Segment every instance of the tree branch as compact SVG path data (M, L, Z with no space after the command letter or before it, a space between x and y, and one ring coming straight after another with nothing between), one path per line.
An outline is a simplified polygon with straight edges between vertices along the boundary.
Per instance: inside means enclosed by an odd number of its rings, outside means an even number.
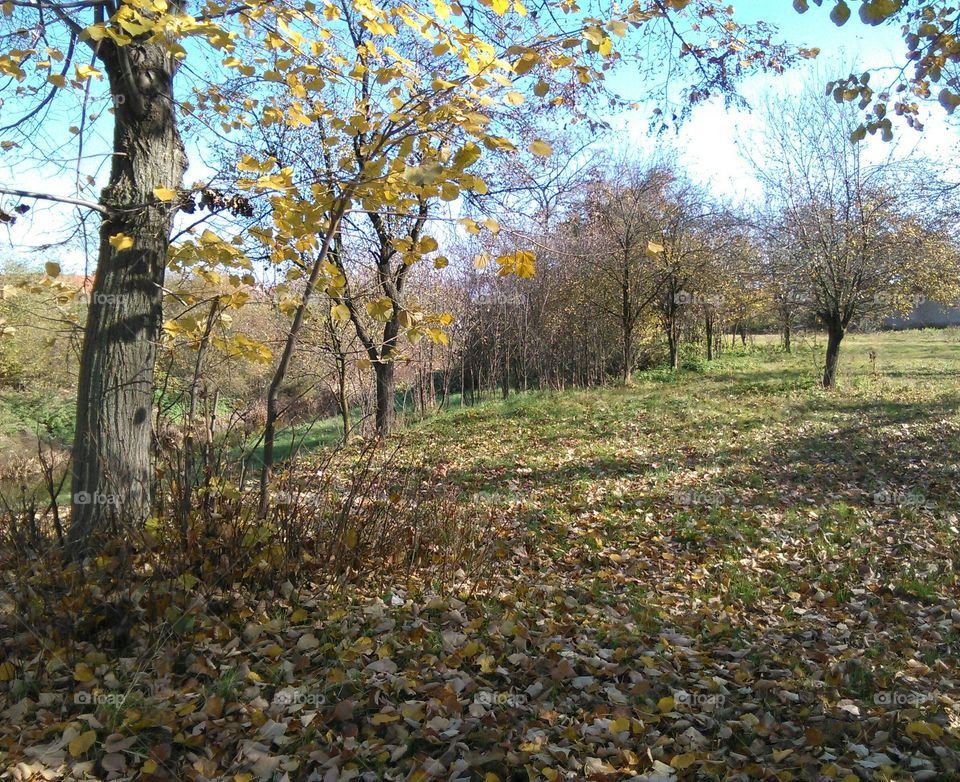
M82 199L28 191L4 187L0 186L0 194L12 195L21 197L69 204L86 208L96 211L106 216L110 216L111 212L108 208L98 203Z

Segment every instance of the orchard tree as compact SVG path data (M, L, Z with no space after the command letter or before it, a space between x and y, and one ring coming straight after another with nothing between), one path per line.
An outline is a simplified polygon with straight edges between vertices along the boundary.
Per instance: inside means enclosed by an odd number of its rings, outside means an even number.
M784 238L784 251L797 261L803 291L809 291L811 310L826 329L828 338L823 378L825 388L835 385L841 343L850 324L868 316L877 319L908 308L917 295L951 302L956 296L958 282L956 256L950 251L945 226L934 225L935 215L917 213L912 208L910 171L923 165L918 161L868 163L866 146L851 139L858 119L852 107L837 103L817 90L808 90L794 99L769 105L766 117L767 137L755 167L766 188L767 201L779 210L780 224L775 232Z
M720 92L732 92L736 78L755 69L783 69L792 55L771 43L767 27L744 28L731 18L733 9L711 0L660 0L652 6L612 7L593 17L567 3L544 8L535 21L522 4L494 1L483 7L521 32L501 39L498 25L472 25L478 9L446 2L377 4L364 0L351 2L371 37L351 49L340 3L209 3L194 11L162 0L92 0L83 3L20 0L2 5L0 73L18 85L4 105L5 117L17 113L0 142L7 156L22 148L24 164L35 158L63 159L64 138L76 151L75 194L63 196L0 182L0 191L15 199L48 198L99 216L95 279L82 350L73 453L71 551L83 555L94 533L113 524L141 525L152 510L153 465L151 452L156 348L163 324L162 293L175 213L196 208L194 197L207 183L185 189L186 147L181 136L184 115L206 143L261 122L303 127L322 122L335 131L334 146L363 134L359 155L342 168L336 159L337 187L308 187L288 163L268 154L244 158L236 188L251 197L269 193L273 225L264 241L273 260L298 268L306 283L291 300L294 335L318 285L337 291L340 274L328 257L344 215L355 209L413 214L420 199L452 185L469 191L465 159L431 136L438 120L455 125L479 148L500 145L498 132L487 127L490 101L514 101L528 93L541 100L571 100L571 91L550 95L551 81L537 74L563 71L571 85L601 82L607 69L630 55L636 27L660 35L666 50L697 64L686 102L697 102ZM251 269L220 227L194 238L198 263L222 257L238 287ZM433 51L450 55L450 67L432 73L391 46L400 28L424 37ZM225 89L234 74L284 86L283 94L265 99ZM111 160L109 175L99 195L96 171L83 168L98 144ZM324 88L333 81L358 85L351 101L326 102ZM65 135L45 122L53 103L76 118ZM385 100L372 114L359 86L367 79L378 85ZM255 41L259 54L251 58L236 55L239 40ZM112 141L104 150L98 140L101 126L112 124ZM209 122L210 111L222 118L219 125Z
M625 384L631 381L635 365L635 336L642 318L658 295L664 281L656 258L663 250L660 240L662 227L657 218L662 215L661 205L676 177L669 167L624 163L607 172L588 192L583 210L585 225L578 239L591 270L588 296L595 308L616 321L621 339L621 379Z

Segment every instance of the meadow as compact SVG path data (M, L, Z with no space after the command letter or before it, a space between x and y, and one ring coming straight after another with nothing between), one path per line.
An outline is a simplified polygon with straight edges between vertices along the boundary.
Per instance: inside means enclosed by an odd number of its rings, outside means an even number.
M854 335L844 342L841 385L826 391L818 383L823 344L805 337L788 356L767 339L707 362L691 358L681 370L638 373L631 386L521 395L440 414L401 432L399 458L457 499L457 519L485 519L484 543L444 581L415 570L390 582L357 577L348 591L302 582L259 602L196 590L189 623L175 615L165 631L145 632L120 654L83 642L48 650L30 676L21 665L0 664L0 676L20 682L1 697L0 757L22 773L66 765L77 780L114 770L146 779L282 779L679 780L713 779L960 780L960 557L957 546L960 498L960 333L937 331Z

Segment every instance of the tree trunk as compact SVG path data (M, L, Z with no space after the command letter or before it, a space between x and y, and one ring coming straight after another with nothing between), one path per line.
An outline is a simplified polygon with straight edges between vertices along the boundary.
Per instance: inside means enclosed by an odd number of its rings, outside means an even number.
M792 352L791 340L792 332L791 326L789 321L785 321L783 327L783 342L784 350L787 354Z
M501 377L501 391L502 399L505 400L509 398L510 390L510 361L509 354L505 354L503 367Z
M345 358L341 357L337 359L338 391L338 403L340 410L343 432L343 445L349 444L351 425L349 403L349 398L347 386L347 364Z
M634 361L633 336L631 324L624 322L623 327L623 383L628 386L632 380Z
M714 357L713 346L713 327L714 323L713 318L709 313L705 318L706 343L707 349L707 360L712 361Z
M668 342L670 367L675 370L679 368L679 334L675 324L671 323L668 329Z
M375 418L377 435L386 436L391 430L394 424L395 402L395 392L394 363L388 360L374 363L376 390L376 411Z
M171 225L173 203L157 201L154 188L178 190L187 164L177 125L172 99L173 62L164 44L144 42L118 47L103 41L100 53L115 100L113 155L109 181L100 202L111 211L101 224L98 260L85 329L78 384L75 437L72 452L72 514L67 546L73 556L84 555L96 531L122 524L137 528L149 517L152 505L153 461L152 434L156 348L162 325L162 290Z
M828 325L828 340L824 373L823 380L823 387L830 388L835 386L840 347L841 342L844 336L844 328L838 323L833 322Z

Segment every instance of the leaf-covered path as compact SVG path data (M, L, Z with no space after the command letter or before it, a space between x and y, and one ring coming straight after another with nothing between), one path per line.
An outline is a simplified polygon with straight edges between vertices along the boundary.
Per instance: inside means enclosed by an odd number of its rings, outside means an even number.
M880 352L891 360L872 376L852 357L845 389L828 394L817 388L808 357L732 356L705 372L643 377L634 388L531 396L446 414L408 433L405 452L424 452L437 481L454 486L477 513L493 511L503 527L485 572L442 597L416 581L348 600L328 598L305 585L256 601L225 594L199 606L190 630L142 640L155 653L116 659L93 647L0 666L6 685L0 747L7 777L234 780L575 780L960 780L960 617L958 563L960 343L932 343L930 354L909 360L890 336ZM937 378L905 371L915 359Z

